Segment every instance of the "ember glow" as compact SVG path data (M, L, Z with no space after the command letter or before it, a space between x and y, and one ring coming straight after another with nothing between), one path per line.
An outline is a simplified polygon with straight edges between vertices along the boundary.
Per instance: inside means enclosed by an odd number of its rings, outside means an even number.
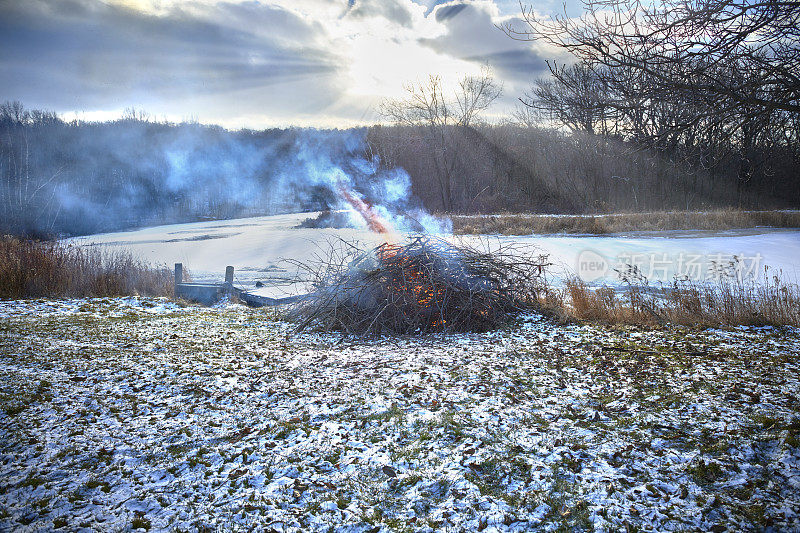
M420 334L434 332L480 332L500 328L521 312L535 308L541 280L538 268L543 259L500 250L488 253L429 236L418 236L403 244L384 243L373 249L351 248L352 259L318 264L316 289L301 300L289 315L299 321L298 331L315 324L325 329L342 331L356 335L393 334Z
M453 268L462 261L457 249L439 243L420 254L418 250L411 253L402 245L388 242L387 236L396 234L394 228L378 213L373 205L367 202L340 181L337 185L338 194L362 217L370 231L384 236L385 242L374 250L374 254L382 274L380 278L381 293L387 304L398 308L398 312L408 320L415 322L419 328L429 331L438 331L447 328L449 312L445 312L449 303L448 298L452 284L460 285L466 282L472 286L469 292L473 292L475 297L471 304L473 315L479 320L489 318L491 310L490 300L498 296L497 289L483 279L475 279L461 268ZM484 291L489 291L482 297L478 294ZM418 237L416 243L424 242ZM409 247L414 248L413 242Z
M430 283L432 278L430 272L426 275L419 260L402 253L403 249L401 245L386 242L376 249L377 260L387 273L384 283L384 289L387 299L404 306L407 311L418 312L420 308L426 310L429 315L427 328L434 330L442 329L447 323L446 318L435 311L444 305L447 293L446 285ZM348 189L343 183L339 183L337 188L340 195L361 215L370 231L386 236L396 233L389 223L377 213L373 206Z
M402 253L403 248L399 245L391 244L385 244L378 248L378 261L387 270L386 289L387 294L394 299L414 304L420 308L429 310L429 329L434 330L442 329L447 323L446 318L435 312L443 306L447 293L446 285L431 283L431 275L426 276L420 261Z

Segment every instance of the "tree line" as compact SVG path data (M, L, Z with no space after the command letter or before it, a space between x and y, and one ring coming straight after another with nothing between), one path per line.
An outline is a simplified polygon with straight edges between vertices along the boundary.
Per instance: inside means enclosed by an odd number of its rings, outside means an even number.
M502 28L511 38L543 43L572 57L565 62L548 61L549 75L535 80L530 90L519 99L523 106L502 125L481 124L480 115L502 91L486 69L479 76L465 77L450 95L444 93L440 78L433 76L426 82L406 86L407 97L384 103L380 113L398 128L373 135L390 160L413 169L412 175L430 177L417 185L426 202L445 211L541 210L582 212L627 211L716 207L764 208L800 205L800 3L775 0L756 2L733 0L669 0L653 3L636 0L585 0L583 16L560 15L542 18L530 7L522 7L523 28L509 22Z
M363 171L371 164L407 170L414 194L429 211L455 213L514 211L592 213L733 206L745 208L798 207L800 197L800 3L777 0L668 0L654 4L633 0L586 0L583 16L539 18L531 8L523 8L524 28L505 26L511 38L543 42L572 56L567 63L548 62L550 74L534 81L515 115L491 124L482 119L503 89L487 67L475 76L465 76L449 92L438 75L406 87L406 97L383 102L379 110L385 124L348 130L283 129L230 131L212 125L160 123L132 110L118 120L96 123L65 121L50 111L28 110L15 101L0 105L0 229L6 233L83 234L151 224L336 207L336 194L319 175L318 159L343 169L369 198L374 173Z
M756 2L733 0L669 0L650 4L639 0L586 0L582 17L561 16L539 18L531 7L523 10L524 28L505 26L506 32L514 38L547 43L573 56L569 65L548 61L550 76L538 79L522 100L531 115L563 126L574 132L624 140L633 148L650 150L705 175L712 186L734 188L737 205L750 205L753 197L781 197L794 204L800 199L800 8L800 3L775 0Z
M220 127L191 123L174 123L153 120L145 114L131 110L118 120L99 122L64 121L54 113L27 109L17 101L0 104L0 232L38 236L75 235L112 231L150 225L318 209L331 205L333 193L309 178L313 164L298 157L302 151L320 154L355 175L359 169L347 167L361 144L352 140L363 137L363 132L284 129L230 131Z
M412 193L431 212L472 213L514 212L589 213L738 206L758 208L797 207L796 178L792 182L778 173L760 186L737 190L737 166L705 168L672 158L664 150L642 149L617 136L541 127L510 119L504 123L395 124L348 130L285 129L230 131L214 126L160 122L132 116L101 123L64 121L53 113L27 109L15 103L0 105L0 230L5 233L37 235L76 235L119 230L149 225L332 208L339 206L335 190L308 178L314 170L300 159L303 153L322 154L352 176L361 172L357 161L378 162L384 168L402 167L409 174ZM365 174L355 181L368 200L379 203L382 199L370 196L372 176Z

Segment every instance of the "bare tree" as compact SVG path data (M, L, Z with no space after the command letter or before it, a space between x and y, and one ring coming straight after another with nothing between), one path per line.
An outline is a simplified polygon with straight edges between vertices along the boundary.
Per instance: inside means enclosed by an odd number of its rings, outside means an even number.
M549 61L551 79L538 81L525 104L547 108L551 117L574 129L590 131L586 110L593 109L584 84L575 81L577 72L591 72L604 97L598 104L618 132L639 146L652 147L669 157L710 170L712 176L736 174L735 185L741 199L744 187L763 187L776 179L774 160L776 152L792 159L800 152L800 142L790 125L800 113L800 2L779 0L668 0L652 4L640 0L584 0L585 15L570 19L566 14L540 19L531 8L523 8L522 16L528 24L523 31L508 24L503 28L513 38L547 43L572 53L579 66L563 67ZM784 178L796 182L796 173L788 173Z
M573 131L581 131L591 134L598 132L607 133L610 125L609 118L610 96L602 80L591 66L582 62L564 66L553 65L557 76L536 79L533 87L522 100L525 105L538 111L547 119L556 121L566 126Z
M508 25L503 28L512 37L525 40L539 40L569 51L579 60L594 67L604 82L619 87L633 76L647 81L647 98L692 100L700 104L715 103L701 113L683 118L674 126L686 128L701 122L711 114L718 116L730 115L740 121L776 111L800 113L800 3L795 1L771 0L753 2L749 0L670 0L651 4L636 0L584 0L585 14L577 19L562 15L547 19L536 16L532 7L524 8L522 14L528 26L523 31ZM557 69L551 64L551 72L558 77ZM749 76L740 76L741 72L753 73ZM746 106L747 112L743 113L740 106Z
M502 93L502 85L495 80L489 66L483 66L478 76L465 76L459 83L459 89L455 94L456 105L458 112L458 125L469 127L482 111L487 109Z
M408 96L401 99L387 99L380 103L379 114L383 117L392 121L399 125L412 126L422 125L435 127L451 125L454 120L452 105L445 96L440 75L430 75L425 82L407 83L403 86Z
M477 76L465 76L458 82L458 88L449 95L444 90L441 77L437 75L429 75L426 81L415 83L407 83L403 86L407 94L405 98L384 100L379 107L379 112L383 117L392 121L399 125L417 126L421 125L432 126L469 126L502 94L502 87L495 79L489 67L485 65Z
M479 118L481 113L487 109L502 93L502 87L495 80L488 66L484 66L478 76L466 76L461 79L456 89L449 96L443 87L441 76L431 74L425 82L409 83L404 86L407 94L406 98L385 100L379 107L380 115L400 126L420 127L424 129L424 145L433 152L436 169L435 176L438 186L442 209L450 212L453 208L453 192L454 168L459 151L454 148L454 138L461 129L470 128Z
M47 228L55 220L51 209L55 196L55 186L63 168L59 167L48 173L37 172L35 167L41 155L32 152L32 143L30 139L30 130L46 130L60 121L55 113L47 111L26 110L19 101L3 103L0 107L0 227L15 232L34 226Z

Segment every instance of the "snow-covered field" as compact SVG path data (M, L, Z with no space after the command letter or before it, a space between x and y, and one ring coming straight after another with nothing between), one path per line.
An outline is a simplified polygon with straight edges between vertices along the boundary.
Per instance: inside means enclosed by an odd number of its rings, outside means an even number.
M0 303L0 530L44 531L55 528L120 531L142 528L154 530L381 531L674 530L800 530L800 330L768 328L700 331L682 328L647 330L557 325L531 316L509 330L479 335L384 339L354 343L329 334L296 334L269 309L182 307L160 299L123 298ZM203 254L175 246L176 259L201 266ZM220 263L263 264L264 255L219 258Z
M789 282L800 280L800 230L754 228L713 233L703 232L655 232L630 235L592 236L537 235L505 237L461 237L465 242L487 247L511 243L547 254L555 265L553 271L555 281L577 272L595 283L617 283L614 268L626 264L637 264L650 280L670 282L677 273L700 281L713 273L713 262L724 263L737 255L743 265L759 278L765 265L770 267L770 273L782 272ZM295 228L301 221L317 213L305 213L163 226L79 238L74 241L85 244L120 246L153 263L172 264L181 261L191 272L195 281L221 281L227 264L236 267L236 284L249 289L259 280L271 286L297 274L285 259L307 261L328 250L327 243L341 239L377 244L381 239L367 230L349 229L313 229ZM600 276L580 269L581 260L597 260L606 262ZM265 288L264 295L278 294Z
M677 327L645 330L596 326L563 326L532 315L505 330L486 334L389 338L355 342L333 334L295 333L277 309L255 309L223 304L213 308L183 306L165 299L130 298L0 301L0 531L94 530L391 531L749 530L800 531L800 330L789 328L690 329ZM77 239L82 245L122 247L155 264L185 263L196 281L221 280L226 265L236 266L236 284L251 289L257 281L267 282L266 295L293 290L294 269L284 259L309 261L336 238L377 244L378 238L363 229L324 230L295 228L312 213L166 226ZM650 279L670 279L688 257L702 258L701 275L715 259L750 257L795 281L800 275L800 231L758 228L713 234L673 233L601 236L464 237L471 244L489 247L511 243L550 254L556 279L577 272L600 283L613 282L613 268L625 258L651 268Z

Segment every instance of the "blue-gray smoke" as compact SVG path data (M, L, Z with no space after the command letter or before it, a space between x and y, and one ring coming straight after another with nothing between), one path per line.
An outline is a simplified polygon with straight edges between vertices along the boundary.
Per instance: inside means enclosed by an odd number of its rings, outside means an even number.
M16 233L74 235L110 231L157 224L267 214L349 208L337 191L343 186L364 198L400 231L448 232L449 227L427 213L413 195L409 175L401 168L386 168L379 160L366 156L366 129L336 130L294 129L255 131L228 131L218 127L195 124L169 124L130 119L101 123L66 123L52 115L42 116L25 112L17 116L5 109L0 112L0 220L4 230Z

